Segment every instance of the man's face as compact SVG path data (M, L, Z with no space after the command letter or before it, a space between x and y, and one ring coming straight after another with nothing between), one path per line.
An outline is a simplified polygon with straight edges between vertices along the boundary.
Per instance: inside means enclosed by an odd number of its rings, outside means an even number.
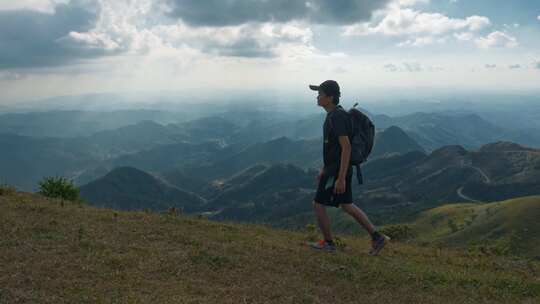
M317 101L319 106L324 107L332 103L333 98L332 96L328 96L321 90L319 90L318 93L317 97Z

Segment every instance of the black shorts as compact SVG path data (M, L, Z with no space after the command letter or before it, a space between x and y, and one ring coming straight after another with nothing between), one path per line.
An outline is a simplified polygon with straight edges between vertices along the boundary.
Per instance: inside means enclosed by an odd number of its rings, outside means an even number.
M349 168L346 177L346 188L344 193L338 194L333 193L336 180L336 177L323 174L319 182L314 200L316 202L323 205L330 206L338 208L340 204L351 204L353 200L352 195L352 168Z

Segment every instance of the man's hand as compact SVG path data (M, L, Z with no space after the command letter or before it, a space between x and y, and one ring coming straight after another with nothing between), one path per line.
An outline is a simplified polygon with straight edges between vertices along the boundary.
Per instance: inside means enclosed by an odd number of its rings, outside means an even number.
M341 194L345 192L346 188L346 183L345 179L339 178L336 181L334 189L334 193L337 194Z

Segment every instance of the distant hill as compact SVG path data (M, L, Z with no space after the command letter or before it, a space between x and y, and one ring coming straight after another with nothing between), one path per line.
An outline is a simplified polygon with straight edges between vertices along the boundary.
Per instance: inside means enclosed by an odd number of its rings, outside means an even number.
M204 208L209 211L220 211L214 218L221 219L238 219L252 221L256 221L269 217L276 216L277 209L281 208L286 211L284 216L293 216L297 210L292 205L295 201L292 197L286 198L281 196L282 193L288 192L311 193L316 185L315 184L316 171L307 171L289 164L275 164L267 167L242 181L238 181L238 176L232 178L226 183L230 185L226 188L218 195L207 203ZM231 181L235 181L237 183L231 186ZM310 204L301 203L310 208ZM246 213L251 214L246 217Z
M209 141L221 141L229 144L231 141L230 137L237 132L241 127L224 118L219 116L209 116L207 117L200 118L177 124L175 127L183 131L188 137L188 141L192 143L199 143Z
M253 144L238 152L230 156L201 167L195 166L193 167L187 166L186 171L200 179L212 180L225 178L256 164L266 164L289 163L305 169L314 168L321 168L322 164L322 137L309 140L295 140L285 137L280 137L266 142ZM386 154L399 153L405 153L411 151L424 151L424 149L408 136L404 131L397 127L393 127L377 133L376 142L372 154L369 158L375 158Z
M129 167L120 167L113 170L103 177L80 187L81 197L90 202L95 206L111 208L122 210L137 210L148 209L158 211L166 210L171 207L182 208L188 212L197 208L204 204L204 199L194 194L164 183L155 177L143 171Z
M431 113L419 112L401 116L392 117L385 115L374 115L373 119L377 128L385 129L393 125L400 127L412 137L417 142L429 152L448 145L460 145L468 149L476 149L488 143L500 141L507 141L516 142L525 145L540 147L540 135L538 135L538 130L532 128L515 130L503 123L496 124L483 118L479 114L467 112L464 113L457 111L455 112L437 112Z
M58 137L62 138L85 137L101 131L112 130L144 121L152 120L161 123L171 123L185 120L186 119L181 112L177 112L149 110L126 110L104 111L80 111L70 110L68 111L49 111L22 113L12 113L0 114L0 129L2 132L35 137Z
M363 167L366 183L362 188L359 194L358 199L361 205L368 210L385 214L392 213L401 216L412 214L426 208L434 207L449 201L460 202L490 202L499 201L521 196L540 195L540 150L521 147L511 143L500 142L483 146L477 150L469 151L460 146L447 146L439 149L428 155L424 155L419 152L415 152L399 155L393 155L368 162Z
M205 166L186 166L185 170L191 175L201 179L209 180L224 179L256 164L268 164L289 163L304 168L322 167L322 142L319 140L300 140L296 141L285 137L281 137L267 142L254 144L247 147L227 157L222 158Z
M206 181L197 179L189 175L180 169L171 169L156 174L167 183L174 186L188 191L196 194L207 199L219 191L218 187L215 185Z
M225 190L229 188L249 182L254 176L262 172L267 169L268 169L269 165L260 164L256 164L235 174L232 176L220 182L220 189Z
M104 166L100 165L98 165L98 166L81 171L77 173L73 179L73 183L77 186L81 186L87 184L104 176L108 173L115 168L110 168L110 169Z
M69 177L77 174L85 168L93 166L102 160L103 155L98 149L86 141L79 139L43 138L38 138L13 134L0 134L0 183L7 183L25 191L37 191L39 182L46 176L65 176Z
M124 155L109 160L105 163L110 167L127 166L137 167L147 171L164 171L187 166L203 166L218 161L234 154L241 150L244 146L237 146L233 145L224 147L218 142L191 143L183 142L158 146L132 154Z
M306 117L294 119L289 117L286 121L280 120L255 119L250 121L250 123L243 128L237 131L231 141L242 143L250 143L265 142L284 137L294 140L307 140L322 137L322 128L326 114L320 113L322 114L313 114Z
M370 160L371 159L382 156L389 153L398 153L403 154L414 151L419 151L425 153L424 147L422 147L404 131L400 127L392 126L380 132L377 132L373 150L370 156Z
M477 151L469 151L460 146L447 146L439 149L428 155L420 151L414 151L402 154L390 153L370 161L363 166L365 184L361 186L353 185L354 200L369 212L377 222L394 222L408 218L426 209L436 207L451 201L496 201L519 196L540 194L540 181L537 177L539 170L535 169L540 158L536 156L534 149L524 148L528 162L515 157L516 146L508 143L494 143L483 147ZM254 150L259 152L275 151L267 154L272 161L272 157L277 162L255 162L259 157L249 158L255 155L249 148L239 154L246 157L234 156L239 161L218 163L205 170L192 171L188 176L209 176L213 186L206 209L213 212L220 211L214 218L264 222L279 226L296 227L306 222L303 213L312 211L310 205L316 186L314 180L315 170L307 174L295 165L289 164L289 169L279 161L278 147L285 147L294 140L282 139L280 145L274 144L275 150ZM283 195L291 202L286 206L287 213L278 208L275 201ZM269 168L273 168L277 173L270 179L256 179L264 175ZM514 156L516 163L504 164L509 152ZM497 166L491 165L502 163L504 168L497 176ZM219 172L223 172L223 168L230 168L220 175L211 175ZM494 158L489 163L481 162L489 158ZM239 169L239 173L224 177ZM483 194L477 189L489 189ZM251 167L243 168L251 163L256 163ZM297 184L304 179L306 184ZM256 147L272 144L270 142Z
M420 112L398 117L391 117L383 115L378 115L374 116L375 123L378 128L387 128L393 125L398 126L410 134L412 138L429 151L432 151L443 146L452 145L460 145L470 149L475 148L487 143L500 140L503 129L483 119L478 115L474 114L463 114L453 115L434 113L422 113Z
M173 144L179 142L186 141L190 138L185 131L171 124L165 126L150 120L144 120L132 125L125 126L117 129L100 131L84 139L89 142L100 147L102 151L106 151L110 155L117 155L137 152L143 150L147 150L158 145Z
M437 242L450 245L463 246L481 245L487 247L493 247L499 250L517 254L538 255L540 251L540 221L540 196L531 196L493 203L483 204L460 204L446 205L421 213L411 224L419 242Z

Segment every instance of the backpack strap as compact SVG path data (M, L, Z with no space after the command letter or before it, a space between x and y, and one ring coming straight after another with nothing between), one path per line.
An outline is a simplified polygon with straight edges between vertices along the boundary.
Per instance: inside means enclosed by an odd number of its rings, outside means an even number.
M360 164L357 164L353 166L356 167L356 174L358 182L358 184L362 185L364 181L363 180L363 176L360 166Z
M341 105L337 105L336 108L337 110L337 108L341 108L348 116L349 114ZM348 136L349 140L352 141L352 134L349 134L354 130L347 130L351 132L347 132L349 133ZM334 129L332 125L331 119L330 121L329 119L329 124L332 130L333 129Z
M357 164L352 166L356 167L356 174L358 182L360 185L363 184L363 175L360 166L360 164ZM352 141L352 136L350 133L348 136L350 141ZM330 126L333 130L333 127L330 119L329 121ZM344 110L341 105L336 106L338 107ZM352 167L351 168L352 170Z

